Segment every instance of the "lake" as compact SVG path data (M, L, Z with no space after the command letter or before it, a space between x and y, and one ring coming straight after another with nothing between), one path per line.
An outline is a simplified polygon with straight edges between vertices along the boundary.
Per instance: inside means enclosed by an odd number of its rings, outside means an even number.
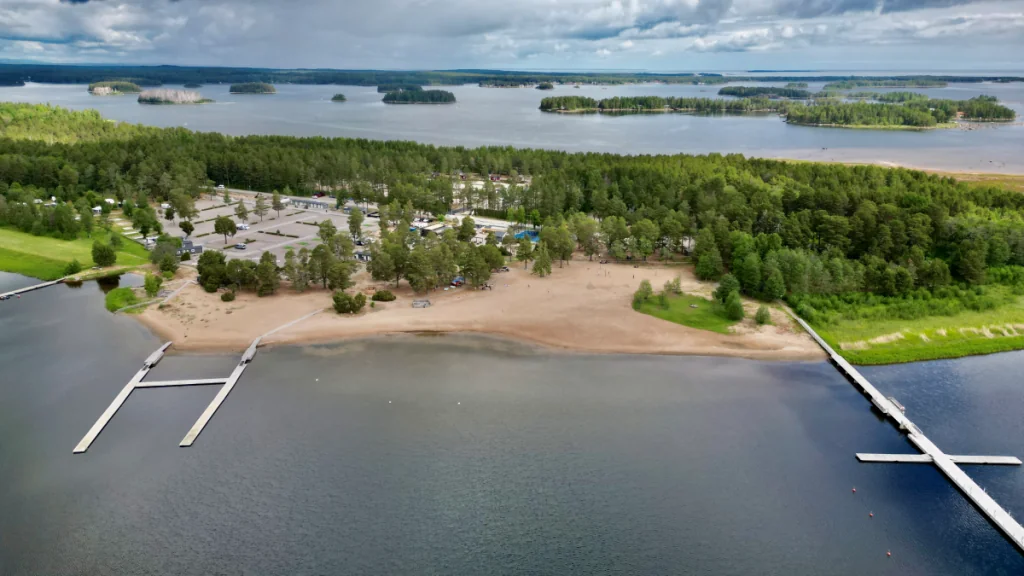
M74 109L95 108L107 118L156 126L177 126L236 135L267 134L412 140L439 145L474 146L496 145L627 154L706 153L739 153L750 156L848 162L890 162L909 166L964 171L1024 173L1024 83L953 84L941 89L913 89L937 98L965 99L984 94L992 95L1019 113L1014 125L982 125L974 130L889 131L824 128L788 125L775 115L715 116L676 114L618 116L549 114L537 110L542 97L554 95L578 95L596 98L648 95L716 98L719 86L664 85L588 86L556 86L555 90L481 88L474 85L442 87L456 94L458 102L453 105L384 105L375 87L342 86L278 85L276 95L229 95L227 85L206 85L198 91L217 103L202 105L155 106L138 104L134 96L108 97L90 96L85 85L29 84L23 87L0 87L0 101L50 103ZM345 94L349 102L332 104L329 98L338 91ZM818 91L824 83L810 83L809 90Z
M775 363L700 357L595 356L554 353L500 340L466 336L386 338L333 345L263 349L192 448L177 445L216 393L215 386L135 391L85 455L71 450L160 340L130 318L105 312L99 285L87 283L78 288L55 286L0 305L0 574L539 574L1020 575L1024 559L931 465L860 465L854 452L915 452L906 440L872 413L866 400L827 363ZM883 391L896 394L922 429L951 451L1021 455L1023 393L1017 376L1024 356L1020 353L866 370ZM151 379L226 376L238 355L171 355L154 370ZM1024 511L1024 469L972 467L968 470L1009 510ZM32 284L32 279L0 272L0 291Z

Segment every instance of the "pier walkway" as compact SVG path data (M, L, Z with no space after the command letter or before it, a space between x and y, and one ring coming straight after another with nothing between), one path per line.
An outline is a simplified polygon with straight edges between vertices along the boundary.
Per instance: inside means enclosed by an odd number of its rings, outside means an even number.
M7 292L0 294L0 300L5 300L11 297L17 296L23 293L34 291L64 282L63 278L56 280L42 283Z
M793 314L794 318L822 348L841 372L850 379L863 394L902 431L906 432L909 441L923 453L916 458L911 455L892 455L858 454L860 461L879 462L883 461L896 462L930 463L936 466L1009 540L1015 544L1020 552L1024 553L1024 528L956 464L1020 464L1020 460L1012 457L972 456L952 456L944 453L891 401L880 392L840 355L833 350L805 321ZM892 459L882 461L881 456Z

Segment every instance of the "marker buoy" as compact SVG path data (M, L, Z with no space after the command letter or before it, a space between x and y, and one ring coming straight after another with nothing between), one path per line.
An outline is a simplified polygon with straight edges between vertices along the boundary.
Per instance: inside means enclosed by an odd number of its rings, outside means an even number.
M887 551L887 557L891 557L891 551Z
M869 517L873 518L873 512L871 512L870 514L869 512Z
M852 493L856 493L857 489L856 491L856 488L852 488Z

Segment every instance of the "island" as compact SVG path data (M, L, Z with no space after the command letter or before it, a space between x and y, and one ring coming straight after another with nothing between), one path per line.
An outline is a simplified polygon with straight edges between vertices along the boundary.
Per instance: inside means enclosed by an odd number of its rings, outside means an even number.
M807 99L811 97L811 93L803 89L757 86L759 87L741 86L727 86L720 89L718 94L722 96L731 96L744 98L759 97L801 99Z
M533 83L524 79L522 80L487 80L478 82L478 86L484 88L516 88L527 87Z
M182 86L187 89L197 89L202 87L202 84L191 82L190 83L186 83Z
M213 100L204 98L198 92L186 90L160 89L154 89L141 92L138 98L138 102L142 104L200 104L213 102Z
M440 90L401 90L386 93L382 101L388 104L452 104L456 102L455 95L451 92Z
M272 84L260 82L249 82L245 83L231 84L229 91L232 94L276 94L276 89Z
M906 87L929 88L941 88L947 86L947 82L943 80L924 78L890 79L873 79L855 78L839 81L830 82L824 85L823 90L843 90L864 87Z
M545 112L566 113L611 113L615 114L683 112L712 114L733 113L779 112L787 109L787 103L763 98L735 99L721 99L649 96L639 97L615 97L598 100L582 96L557 96L544 98L540 105L540 110Z
M394 84L381 84L377 86L377 93L384 93L402 91L421 91L422 89L421 85L411 84L405 84L398 83Z
M346 102L347 100L344 94L340 93L334 95L331 99L332 102Z
M541 90L552 90L554 89L554 85L550 82L540 82L536 87L536 89Z
M131 94L136 94L141 93L142 89L139 85L133 82L122 80L111 80L92 83L88 85L88 92L93 95L101 96Z
M896 93L892 96L880 95L880 98L891 98L893 102L831 102L791 106L786 113L786 121L793 124L828 127L907 129L947 128L956 126L956 120L976 122L1008 122L1016 119L1016 113L1011 109L998 103L996 98L989 96L981 96L961 101L932 99L911 93Z

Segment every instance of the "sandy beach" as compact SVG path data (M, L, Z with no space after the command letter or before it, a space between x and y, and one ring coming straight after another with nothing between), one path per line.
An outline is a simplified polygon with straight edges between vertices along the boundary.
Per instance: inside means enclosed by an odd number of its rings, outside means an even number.
M428 296L415 296L404 283L399 289L370 281L363 272L357 278L357 288L368 295L377 287L392 289L398 297L397 301L377 304L357 316L337 315L331 307L330 291L318 289L299 294L285 287L272 297L259 298L250 293L239 293L235 302L223 303L217 294L209 294L192 284L162 308L151 307L137 317L160 336L173 341L178 350L242 350L256 337L321 308L326 311L264 338L264 345L322 343L387 334L426 332L456 332L489 334L570 351L612 353L712 355L780 360L816 360L824 357L820 349L779 310L772 311L774 325L758 326L749 318L736 327L736 334L726 335L685 327L631 310L631 295L641 280L647 278L656 288L680 274L684 291L709 297L714 285L697 281L687 268L655 266L636 268L630 265L601 264L580 259L559 269L556 265L551 276L541 279L518 267L492 277L493 290L482 291L465 288L433 291ZM423 309L411 308L413 298L429 298L433 306ZM747 315L752 317L757 305L749 302Z

